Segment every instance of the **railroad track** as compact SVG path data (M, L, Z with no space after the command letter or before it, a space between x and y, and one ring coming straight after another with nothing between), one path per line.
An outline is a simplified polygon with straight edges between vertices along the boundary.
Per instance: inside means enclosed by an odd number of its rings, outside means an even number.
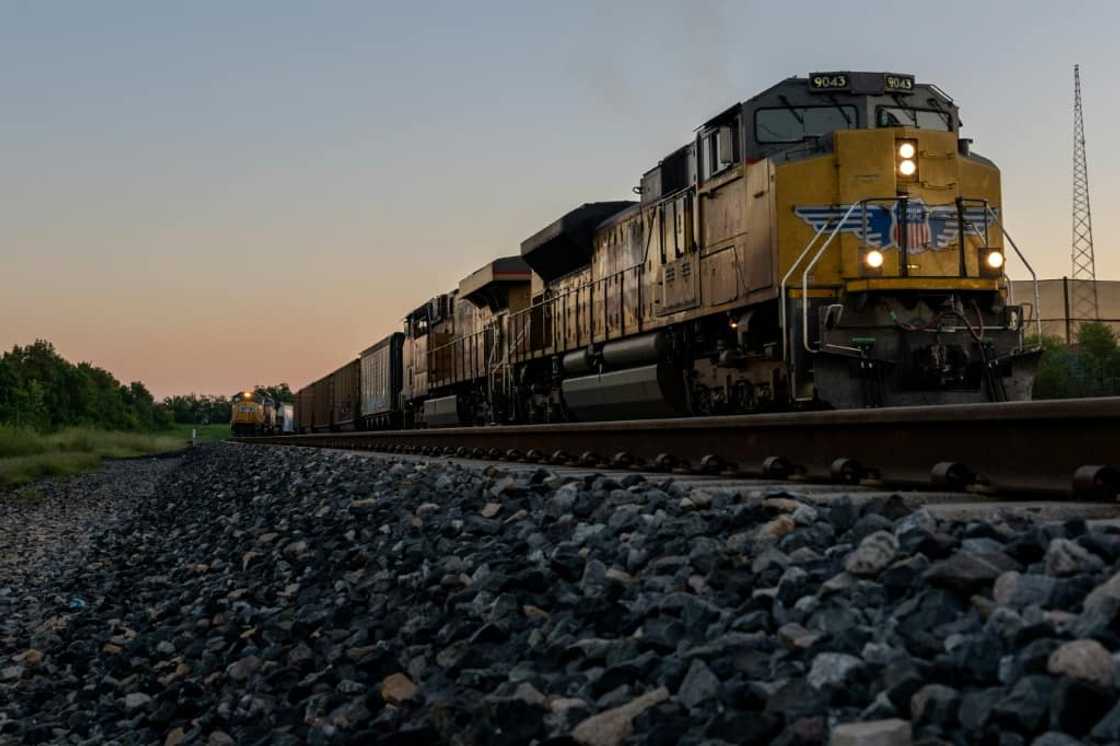
M349 432L237 438L245 442L464 457L592 468L619 468L811 481L826 481L1023 495L1041 494L1111 499L1120 493L1120 397L1092 399L979 404L609 422L449 428L375 432Z

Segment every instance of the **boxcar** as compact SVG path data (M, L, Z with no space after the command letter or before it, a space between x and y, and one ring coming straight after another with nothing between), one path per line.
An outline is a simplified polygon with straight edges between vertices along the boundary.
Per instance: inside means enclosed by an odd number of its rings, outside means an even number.
M295 432L303 433L312 431L313 416L314 410L314 390L313 385L309 385L297 391L294 412L295 419L294 428Z
M331 374L331 419L330 424L332 430L357 430L359 395L359 359L355 358Z
M333 374L328 374L311 385L313 389L313 400L311 430L320 432L330 430L333 408L333 388L331 379Z
M360 361L361 390L360 395L360 424L363 429L383 429L397 427L401 424L402 357L404 334L397 331L361 352Z

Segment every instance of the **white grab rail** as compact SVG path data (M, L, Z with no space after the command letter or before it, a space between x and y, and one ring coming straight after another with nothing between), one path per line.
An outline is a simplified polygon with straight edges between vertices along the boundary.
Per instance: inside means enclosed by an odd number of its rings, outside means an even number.
M786 291L788 280L793 274L820 237L829 228L829 220L825 222L808 243L803 251L792 264L780 283L780 324L783 335L783 360L788 362L792 360L791 347L789 337L790 333L787 323L787 304ZM836 224L822 249L826 248L855 208L859 203L853 203L844 215ZM805 304L805 293L803 292L803 307Z
M1032 277L1034 294L1034 307L1032 310L1036 326L1036 332L1041 345L1042 337L1041 312L1039 283L1037 275L999 219L995 212L987 204L985 206L988 212L1000 229L1002 234L1008 241L1017 255Z
M808 277L840 230L856 207L865 204L861 201L852 204L833 230L828 239L824 242L802 274L802 304L803 342L805 349L809 352L814 352L809 343L808 320Z

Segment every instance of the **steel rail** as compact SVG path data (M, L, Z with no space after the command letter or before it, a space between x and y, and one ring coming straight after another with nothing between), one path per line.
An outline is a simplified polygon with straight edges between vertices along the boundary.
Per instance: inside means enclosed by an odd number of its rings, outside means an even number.
M991 403L625 421L310 434L237 438L240 442L365 450L416 452L591 465L621 464L780 476L794 473L809 479L874 479L886 485L956 488L972 484L998 492L1115 496L1120 486L1120 397L1090 399Z

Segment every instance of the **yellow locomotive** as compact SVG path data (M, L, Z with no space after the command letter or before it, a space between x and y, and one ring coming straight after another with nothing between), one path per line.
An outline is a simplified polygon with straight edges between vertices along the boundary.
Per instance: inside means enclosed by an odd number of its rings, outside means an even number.
M1039 350L1024 347L1024 303L1012 298L1005 274L1005 245L1019 253L1003 227L999 169L960 137L959 107L940 87L894 73L828 72L787 79L703 122L690 142L668 154L640 179L639 201L585 203L524 240L519 255L496 260L406 315L404 333L371 346L362 356L363 375L376 370L378 385L363 380L359 419L364 426L433 426L489 422L536 422L733 413L796 408L842 408L1028 399Z
M270 397L256 395L251 390L235 393L231 398L231 430L234 435L254 435L271 433L276 431L277 414L276 405Z

